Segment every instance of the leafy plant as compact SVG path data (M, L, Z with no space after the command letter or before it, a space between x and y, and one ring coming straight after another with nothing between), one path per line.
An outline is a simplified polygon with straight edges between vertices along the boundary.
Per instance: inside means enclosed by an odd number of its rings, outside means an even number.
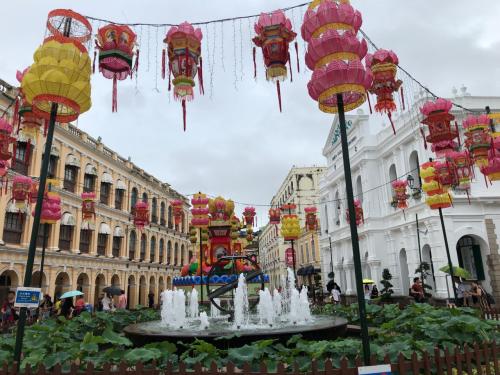
M381 291L381 299L384 300L389 300L394 292L392 288L393 286L391 282L389 281L393 278L389 270L390 269L385 268L382 273L382 277L381 284L383 285L383 289Z

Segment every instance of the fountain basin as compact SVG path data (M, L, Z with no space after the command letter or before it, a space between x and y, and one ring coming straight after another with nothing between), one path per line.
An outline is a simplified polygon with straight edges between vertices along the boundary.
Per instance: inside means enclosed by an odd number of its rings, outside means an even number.
M347 327L347 320L342 318L322 315L314 315L312 321L295 324L285 323L277 323L272 326L259 324L256 320L239 329L234 328L234 323L218 319L209 319L210 326L203 330L199 329L200 319L193 319L186 322L186 327L177 329L166 326L159 321L155 321L135 324L125 327L124 331L127 337L138 347L153 342L170 341L176 343L180 341L187 343L192 342L196 339L201 339L211 343L218 347L233 347L242 346L256 340L269 339L275 339L284 343L296 334L301 334L304 339L319 340L333 339L345 335ZM216 340L221 337L226 337L226 340Z

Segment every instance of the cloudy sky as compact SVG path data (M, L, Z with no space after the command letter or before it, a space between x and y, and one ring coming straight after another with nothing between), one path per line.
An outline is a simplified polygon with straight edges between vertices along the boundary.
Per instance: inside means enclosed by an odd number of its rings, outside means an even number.
M168 96L167 83L160 78L162 40L166 28L137 27L141 53L138 82L127 80L118 84L118 113L111 113L111 82L96 73L92 78L92 109L79 118L78 126L95 137L101 136L104 143L148 172L169 183L181 193L189 194L200 190L213 195L222 195L240 202L256 204L268 204L292 165L320 165L326 163L321 153L332 120L331 116L319 112L315 103L307 96L306 85L311 73L302 69L299 75L295 70L293 83L287 82L282 85L283 114L278 111L275 86L265 81L261 53L257 54L258 80L254 80L251 54L254 19L202 25L205 93L188 104L188 130L183 133L181 105ZM401 65L440 96L450 96L452 86L460 87L463 83L473 95L497 95L500 91L500 34L498 28L499 2L495 0L451 1L354 0L353 5L362 11L365 31L379 47L393 49L399 55ZM87 0L71 3L74 10L85 15L121 22L138 23L179 23L186 20L196 22L254 14L296 4L300 1L271 0L233 1L226 0L104 1ZM15 71L31 64L33 52L42 41L47 12L53 8L68 8L69 1L16 0L2 3L2 51L0 55L0 77L15 85ZM287 13L298 33L304 8ZM261 225L267 215L263 206L259 211ZM304 43L298 35L300 52L304 52ZM102 23L92 22L95 31Z

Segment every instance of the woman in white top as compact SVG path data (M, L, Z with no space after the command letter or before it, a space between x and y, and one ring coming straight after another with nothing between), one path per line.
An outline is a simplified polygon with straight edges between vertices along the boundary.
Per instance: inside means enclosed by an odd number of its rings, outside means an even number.
M109 295L107 294L106 293L102 300L103 310L104 311L112 311L113 309L113 303Z

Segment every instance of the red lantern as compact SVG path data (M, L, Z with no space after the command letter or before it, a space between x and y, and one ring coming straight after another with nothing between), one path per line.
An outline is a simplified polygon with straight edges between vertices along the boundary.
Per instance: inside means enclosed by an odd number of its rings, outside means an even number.
M15 138L11 136L13 128L7 121L0 117L0 161L2 164L2 171L1 176L3 177L6 173L9 166L9 161L12 157L13 153L10 150L10 145L15 142Z
M463 121L463 125L465 132L466 139L465 140L465 145L468 149L475 163L478 167L482 167L488 165L488 152L491 147L491 142L490 119L487 115L482 115L478 116L469 116Z
M208 206L209 200L205 194L199 193L194 195L191 201L193 208L191 209L192 217L191 223L192 227L205 228L209 225L209 218L208 216L209 212Z
M306 207L304 210L306 214L306 225L308 230L311 231L316 231L317 229L317 218L316 216L317 212L317 208L313 206L311 207Z
M124 80L129 76L131 77L134 70L137 71L138 65L139 51L134 51L136 39L136 34L126 25L109 24L99 28L96 41L96 47L99 51L99 70L106 79L113 79L112 112L117 112L117 80ZM135 66L133 68L133 57L137 52ZM94 70L95 68L95 60L94 62Z
M18 209L23 208L30 202L30 194L32 183L32 179L26 176L18 175L13 178L12 185L12 199L14 200L15 204Z
M281 216L281 210L278 208L273 208L269 209L269 218L270 224L275 225L276 225L280 224Z
M403 81L396 79L397 70L397 66L399 62L397 55L392 51L380 49L374 54L368 54L366 57L366 64L367 68L370 68L373 74L373 82L369 92L377 96L377 103L374 111L387 114L391 124L394 134L396 134L395 127L392 118L392 112L396 111L396 105L392 94L399 91Z
M500 133L493 133L494 138L492 140L492 146L489 152L488 157L488 165L481 167L481 172L490 180L490 184L493 181L500 181Z
M142 230L146 225L149 225L149 207L148 203L142 201L138 201L140 202L137 202L134 208L134 214L133 221L134 225L138 230Z
M200 87L200 94L204 93L203 83L201 49L202 32L199 28L195 29L191 24L185 22L177 26L172 26L169 30L164 40L168 45L169 72L168 75L170 92L170 73L174 76L173 82L174 88L174 98L181 101L183 110L183 114L184 132L186 129L186 101L191 101L194 97L193 87L195 86L194 79L197 73ZM162 56L162 76L165 77L165 49Z
M50 224L54 224L61 219L62 215L61 208L61 199L58 193L52 192L46 192L42 202L42 211L41 216L40 223L45 224L43 223ZM33 210L33 217L35 213Z
M182 219L182 215L183 211L182 212L183 205L183 201L179 200L173 200L171 203L173 210L174 221L175 225L179 225L181 223Z
M427 142L432 144L431 150L436 153L437 157L445 157L447 153L458 149L459 145L455 140L458 136L458 129L457 124L452 129L451 122L455 117L449 113L453 105L451 101L440 98L435 101L427 101L421 109L421 111L424 116L422 123L428 126L429 130L429 135L425 139Z
M95 205L96 194L93 192L85 192L81 194L82 204L82 217L83 221L87 221L95 219L96 212Z
M356 199L355 198L354 202L356 218L356 225L358 226L363 223L364 223L364 215L362 205L360 200ZM346 213L347 222L350 223L350 218L349 211L347 208Z
M455 174L455 189L468 192L471 186L471 179L472 171L471 167L472 163L469 154L466 150L461 152L452 152L448 153L448 158L449 162L452 166L452 170Z
M308 43L308 49L306 55L306 61L310 69L314 70L308 86L309 95L317 102L321 111L328 113L338 113L337 94L343 94L344 111L349 111L358 107L366 101L366 90L371 87L373 78L370 69L366 70L361 61L365 56L368 50L366 40L359 41L356 36L362 24L362 18L360 12L356 10L347 2L338 3L330 0L312 1L305 15L301 30L303 39Z
M408 182L405 180L397 180L392 182L392 186L396 195L395 197L397 202L397 207L401 209L405 209L409 206L407 201L408 197L407 192L407 188Z
M253 207L247 207L244 209L243 216L244 216L246 225L252 227L250 226L254 226L254 220L256 215L255 208Z
M423 191L427 194L426 202L431 209L446 208L452 206L452 199L448 192L449 185L443 185L442 182L446 184L449 183L449 170L446 172L446 163L441 163L434 161L433 161L422 164L420 171L420 176L423 178L424 182L422 186Z
M257 36L252 39L256 46L262 48L262 51L266 68L266 80L276 82L280 113L282 109L280 87L280 81L284 81L287 77L287 62L291 64L289 49L289 44L295 39L297 34L292 31L292 26L291 21L287 18L282 10L277 10L270 14L261 13L257 23L255 23L254 28ZM254 77L256 77L256 66L255 57L256 53L255 46L253 51L254 65ZM296 42L295 47L297 53L298 49ZM292 74L292 70L290 65L290 74ZM298 64L298 56L297 58L297 66Z
M294 215L295 215L296 205L294 204L286 204L281 207L281 211L283 214Z

